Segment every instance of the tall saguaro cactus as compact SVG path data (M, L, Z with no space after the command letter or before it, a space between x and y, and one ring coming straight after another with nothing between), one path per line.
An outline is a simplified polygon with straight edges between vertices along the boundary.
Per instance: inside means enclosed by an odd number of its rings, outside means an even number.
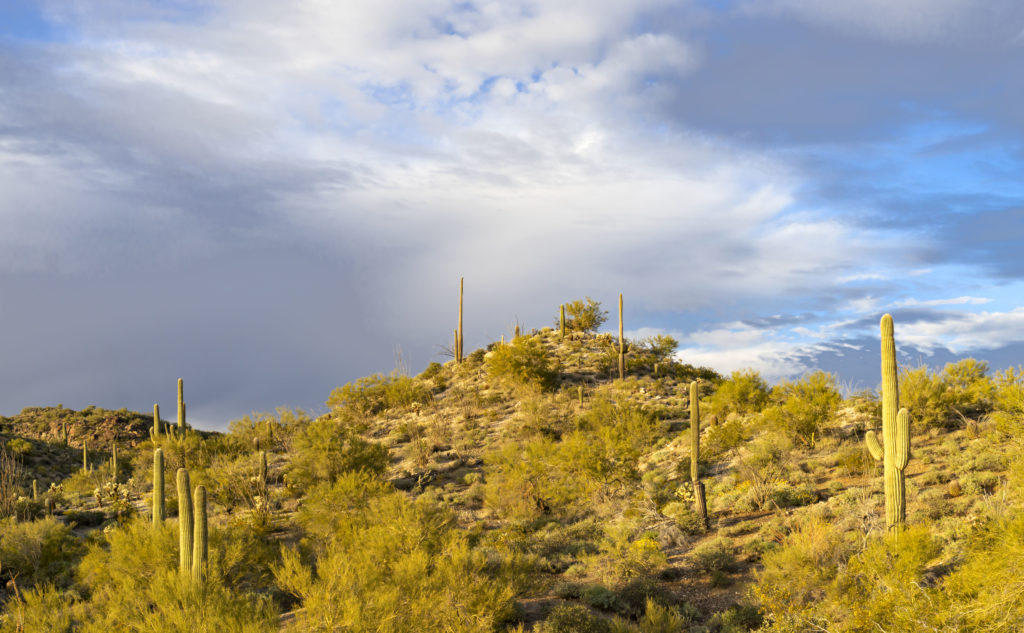
M561 304L560 309L560 336L563 340L565 338L566 330L565 304Z
M178 433L184 433L186 423L185 408L185 403L183 397L183 379L179 378L177 382L177 417Z
M151 430L151 439L155 442L159 439L161 431L159 408L159 405L155 403L153 406L153 426Z
M179 529L179 569L182 577L191 577L192 572L193 556L194 523L192 493L187 469L179 468L177 474L178 513Z
M87 442L83 440L83 471L88 471L88 457Z
M904 524L906 519L905 476L904 472L910 457L910 443L909 412L904 408L900 410L893 321L891 315L885 314L880 321L881 344L882 403L882 422L883 444L872 430L868 432L865 439L869 451L873 458L883 462L883 472L886 503L886 526L889 531L898 531Z
M463 314L464 282L464 278L460 277L459 311L458 321L458 325L455 344L456 344L456 361L460 364L463 360Z
M618 360L619 378L624 380L625 370L625 361L624 357L625 349L624 342L623 309L623 296L620 292L618 306L619 318L619 328L618 337L619 347Z
M207 500L206 488L200 484L194 491L194 509L195 513L194 528L194 543L193 541L191 576L193 581L199 583L205 579L208 554Z
M152 510L154 527L159 527L163 522L165 518L164 474L164 465L163 452L161 448L157 448L154 452L153 459L153 505Z
M692 380L689 390L690 410L691 455L690 468L695 500L695 509L699 516L705 529L708 527L708 521L706 500L704 484L699 480L700 426L698 383Z
M116 443L112 443L112 451L111 464L112 480L115 485L118 481L118 474L117 451L117 447Z

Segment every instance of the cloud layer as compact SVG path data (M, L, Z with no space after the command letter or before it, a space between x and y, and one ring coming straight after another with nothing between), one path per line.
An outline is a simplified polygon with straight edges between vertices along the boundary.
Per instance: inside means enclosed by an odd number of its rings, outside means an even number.
M915 310L932 316L908 324L900 337L922 352L969 353L1016 341L1022 187L1006 175L1021 172L1024 119L1007 94L1020 93L1023 15L1014 2L994 2L982 13L957 0L935 3L741 2L713 9L696 2L405 3L401 2L90 2L26 4L0 35L0 312L3 319L0 413L45 403L147 408L182 374L190 387L190 412L208 426L275 404L321 407L331 388L366 373L391 369L396 344L415 371L451 338L457 277L467 277L467 341L474 346L498 338L517 319L532 327L549 324L559 303L588 294L609 304L624 291L631 328L677 333L684 357L725 371L752 364L772 376L792 375L857 346L881 311Z

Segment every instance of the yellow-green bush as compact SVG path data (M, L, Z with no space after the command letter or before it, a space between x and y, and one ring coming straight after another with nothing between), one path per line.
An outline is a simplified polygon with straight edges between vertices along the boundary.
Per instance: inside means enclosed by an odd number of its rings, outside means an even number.
M319 487L310 497L298 520L310 534L305 544L312 557L307 562L297 550L283 548L281 565L274 572L282 588L298 597L304 610L299 614L301 630L364 632L449 631L489 633L513 612L514 580L501 560L489 556L487 551L472 547L465 533L455 527L453 515L426 495L414 501L360 473L348 473L332 485Z
M285 478L286 485L294 492L305 490L317 482L332 481L345 471L362 470L373 473L381 473L386 469L388 461L388 449L381 444L362 438L344 422L331 417L322 417L307 425L297 432L292 442L291 460Z
M527 387L550 391L555 385L556 373L543 345L537 337L529 336L520 336L507 344L495 346L486 359L486 366L488 374L492 379L513 387Z
M724 420L731 412L742 416L760 412L768 402L770 390L767 384L757 371L749 369L732 372L731 376L719 384L710 399L710 411Z

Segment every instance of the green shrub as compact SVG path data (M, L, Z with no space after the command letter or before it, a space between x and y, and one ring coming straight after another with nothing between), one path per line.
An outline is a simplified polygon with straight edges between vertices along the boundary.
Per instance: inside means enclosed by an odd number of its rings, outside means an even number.
M693 550L690 555L694 567L703 573L724 572L733 572L739 567L732 543L722 537L700 545Z
M610 626L608 621L592 612L583 605L575 604L559 604L549 613L547 617L535 630L539 633L610 633Z
M567 330L582 332L595 332L607 319L607 311L601 311L601 303L587 297L583 300L576 300L565 304ZM555 326L560 328L560 313L555 319Z
M390 375L376 374L362 378L333 390L328 399L327 404L341 420L363 424L373 416L385 410L403 407L418 403L429 403L432 397L430 390L421 380L394 372Z
M366 440L359 436L346 423L330 417L322 417L311 423L298 432L293 440L291 459L285 478L286 485L294 492L305 490L317 482L332 481L344 472L362 470L376 474L384 473L388 463L388 452L386 447L379 443Z
M32 444L28 441L22 438L15 438L7 441L7 448L15 455L19 457L24 457L32 452Z
M6 604L8 615L0 620L0 633L69 633L73 632L72 599L68 594L57 589L53 585L45 584L34 588L20 587L19 594Z
M771 397L774 405L763 413L765 421L770 427L783 431L790 437L809 447L813 448L822 428L835 413L842 399L837 389L835 376L826 372L818 371L806 375L796 382L783 381L772 390Z
M0 520L0 561L4 577L15 577L21 589L47 584L65 587L69 585L74 564L84 551L80 542L67 527L50 517L30 522L16 522L12 519Z
M345 630L354 633L375 631L440 631L491 632L497 623L505 621L514 610L515 583L512 571L499 559L471 546L466 534L456 527L454 516L427 494L413 500L361 473L347 473L330 485L320 485L311 495L300 511L299 522L311 536L309 561L293 548L282 548L282 563L273 571L281 588L300 599L302 610L298 616L300 630L332 630L337 622L345 622Z
M710 399L710 411L724 420L729 414L733 413L743 416L759 412L767 405L769 396L769 387L757 371L750 369L733 371L730 377L719 384Z
M956 401L953 393L938 375L929 371L926 365L913 368L901 367L899 374L899 386L900 406L909 409L912 432L919 433L931 428L942 429L950 428L958 421L954 409Z
M517 388L523 386L545 390L551 390L555 384L556 374L541 342L534 337L522 336L507 344L497 346L486 360L488 375L493 379Z

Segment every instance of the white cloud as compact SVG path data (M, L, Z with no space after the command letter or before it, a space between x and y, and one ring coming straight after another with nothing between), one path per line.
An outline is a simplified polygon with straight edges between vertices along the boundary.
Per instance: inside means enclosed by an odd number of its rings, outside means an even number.
M960 297L941 299L925 300L909 299L898 302L893 305L903 307L931 307L947 305L980 305L990 303L992 299L982 297L960 296Z
M942 320L933 322L920 321L897 326L897 342L908 344L927 353L943 347L957 354L996 349L1012 343L1024 341L1024 307L1005 312L951 313Z

